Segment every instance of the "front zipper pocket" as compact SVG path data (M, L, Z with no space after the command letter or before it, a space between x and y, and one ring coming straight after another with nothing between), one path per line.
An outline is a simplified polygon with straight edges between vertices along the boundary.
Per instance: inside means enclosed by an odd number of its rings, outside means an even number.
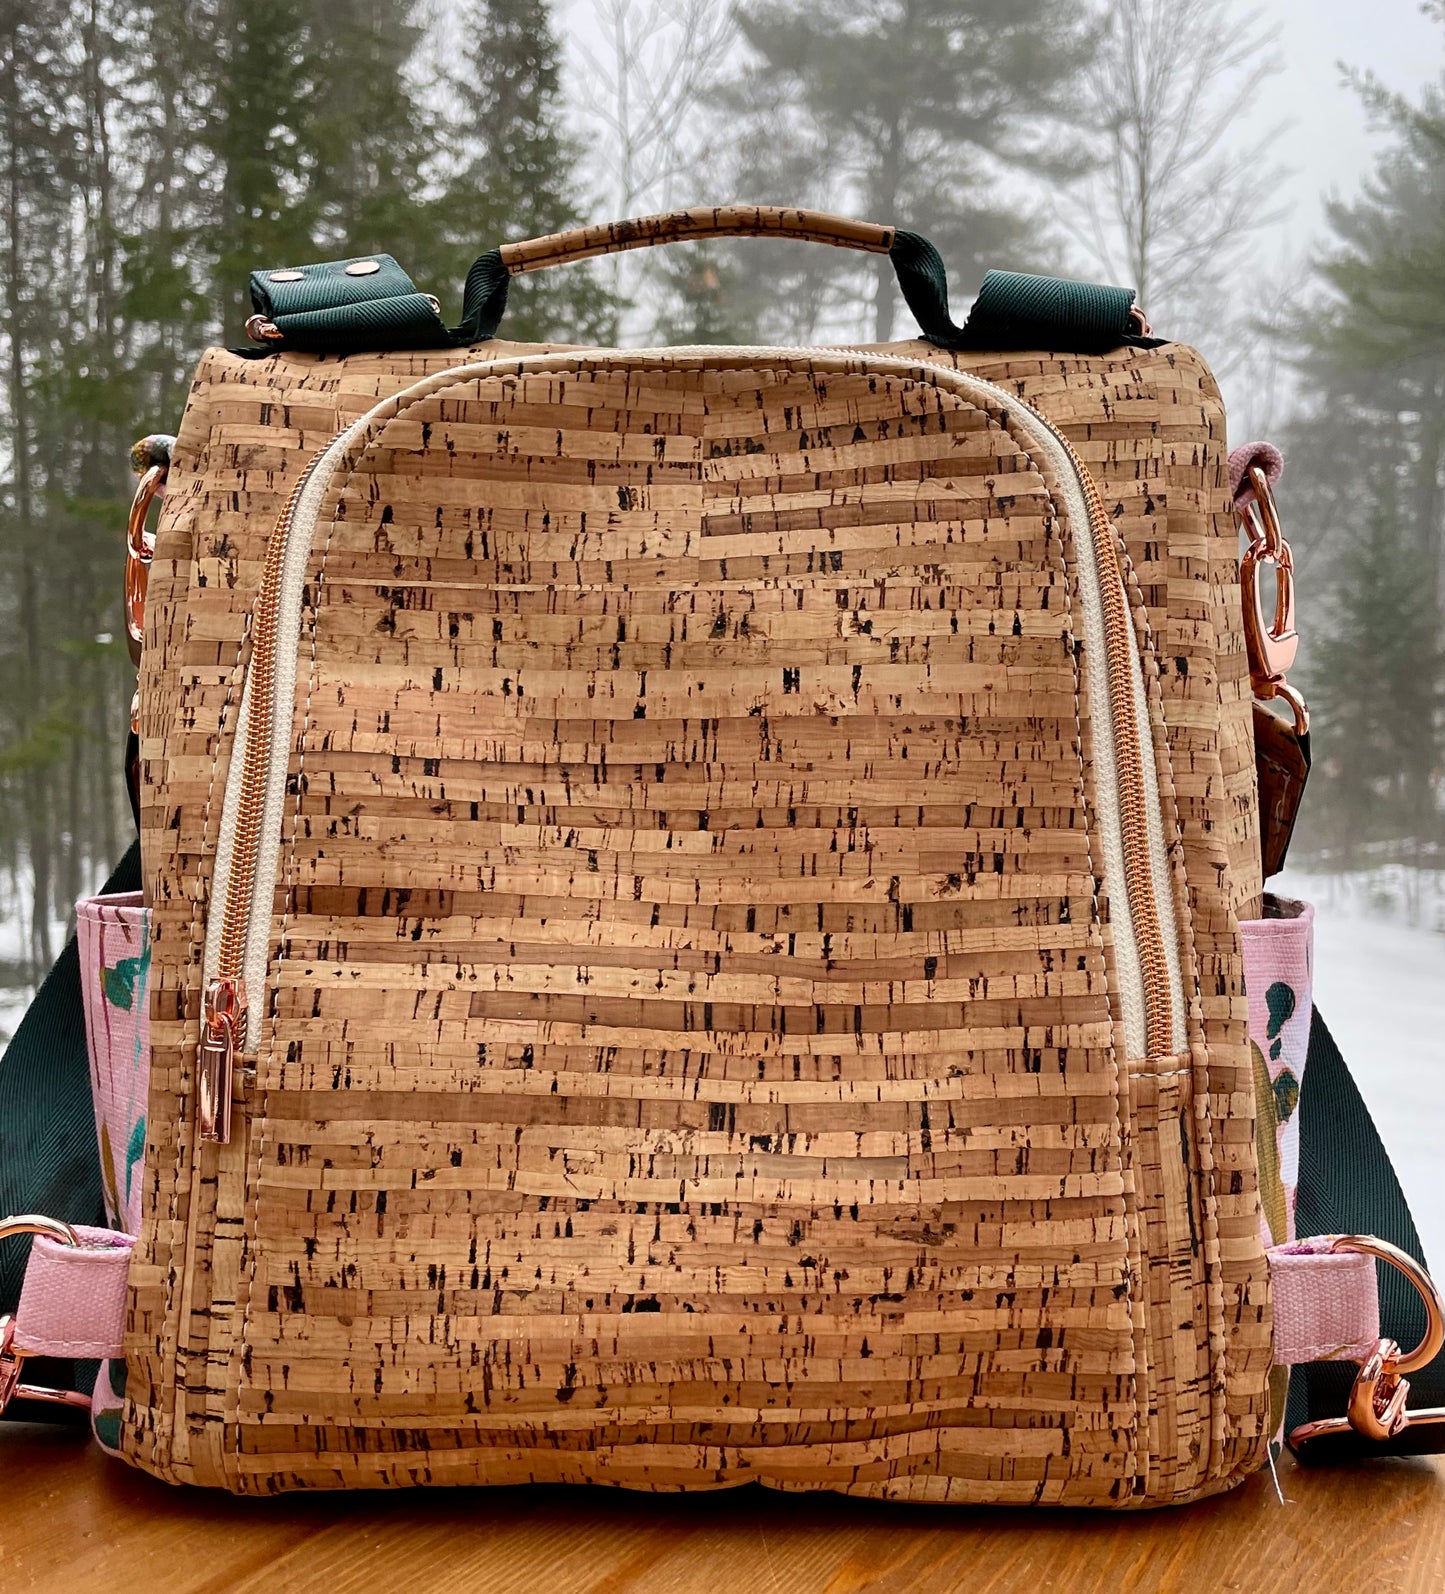
M923 378L1001 416L1005 429L1021 433L1059 482L1074 538L1086 653L1088 695L1093 724L1108 731L1093 738L1094 779L1125 1044L1129 1058L1164 1057L1187 1049L1179 942L1146 687L1117 537L1094 479L1069 441L1028 402L987 381L938 365ZM237 1057L255 1056L260 1036L292 728L306 573L320 509L339 467L356 441L405 402L405 393L376 406L334 437L307 465L289 497L269 541L250 631L251 650L225 791L205 942L203 1015L198 1058L198 1132L202 1140L224 1142L230 1138L230 1108ZM832 361L842 373L920 376L920 362L848 349L715 347L705 349L617 350L481 362L439 374L450 383L606 362L809 359L815 368Z

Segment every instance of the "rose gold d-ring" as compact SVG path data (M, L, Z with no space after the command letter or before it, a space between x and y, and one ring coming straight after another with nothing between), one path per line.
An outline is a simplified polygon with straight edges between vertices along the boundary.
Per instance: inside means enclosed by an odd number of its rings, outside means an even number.
M1252 683L1258 697L1273 695L1267 688L1283 682L1295 659L1299 640L1295 625L1292 551L1283 533L1276 503L1265 471L1252 465L1248 476L1255 498L1239 514L1240 523L1250 540L1240 564L1246 639ZM1262 563L1276 566L1276 588L1273 618L1267 616L1257 570Z
M1427 1315L1426 1331L1419 1344L1409 1353L1400 1354L1398 1346L1384 1358L1383 1373L1397 1376L1420 1370L1431 1362L1445 1345L1445 1302L1435 1282L1413 1257L1398 1247L1372 1236L1344 1235L1336 1238L1332 1247L1333 1252L1352 1252L1370 1255L1393 1266L1404 1275L1420 1296Z
M73 1248L80 1248L81 1242L74 1228L66 1222L39 1214L23 1214L0 1219L0 1240L21 1234L41 1235Z

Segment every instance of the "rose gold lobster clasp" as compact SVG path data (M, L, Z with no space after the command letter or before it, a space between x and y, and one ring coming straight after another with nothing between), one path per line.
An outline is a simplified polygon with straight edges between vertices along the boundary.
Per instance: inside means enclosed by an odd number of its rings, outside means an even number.
M1299 735L1308 730L1308 711L1299 692L1287 683L1286 674L1295 662L1299 641L1296 625L1292 551L1284 535L1277 507L1266 472L1255 464L1247 472L1254 499L1236 511L1239 524L1249 541L1240 563L1247 654L1253 692L1262 702L1279 697L1291 707ZM1260 578L1260 565L1273 565L1276 575L1273 617L1268 616Z
M155 536L146 523L153 501L163 493L168 470L167 464L153 463L146 467L139 478L128 514L124 593L126 636L132 663L139 666L143 646L145 605L150 565L154 556Z
M1382 1338L1359 1363L1360 1370L1351 1389L1345 1416L1314 1421L1298 1427L1289 1433L1290 1448L1303 1453L1312 1443L1351 1435L1381 1443L1395 1438L1408 1428L1445 1424L1445 1409L1408 1410L1409 1380L1405 1375L1429 1365L1445 1345L1445 1303L1436 1284L1412 1256L1395 1246L1372 1236L1348 1235L1336 1237L1331 1250L1368 1254L1393 1266L1405 1275L1420 1297L1426 1312L1426 1328L1418 1345L1406 1354L1393 1339Z
M92 1406L91 1398L76 1392L29 1384L22 1381L23 1363L28 1353L14 1346L14 1318L7 1315L0 1318L0 1413L14 1398L63 1405L88 1410ZM78 1247L81 1242L73 1228L63 1221L36 1214L26 1214L0 1220L0 1239L23 1234L44 1236L64 1245Z

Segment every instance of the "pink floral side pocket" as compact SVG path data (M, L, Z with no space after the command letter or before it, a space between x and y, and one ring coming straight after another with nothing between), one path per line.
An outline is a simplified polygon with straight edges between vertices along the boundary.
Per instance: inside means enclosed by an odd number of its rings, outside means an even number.
M1282 1244L1295 1238L1295 1203L1299 1166L1299 1102L1303 1087L1312 1015L1313 932L1314 907L1306 903L1266 895L1264 918L1241 922L1251 1048L1254 1061L1257 1104L1257 1133L1263 1210L1270 1244Z
M150 1062L148 981L150 965L149 921L140 892L83 899L77 903L77 937L103 1196L110 1225L133 1236L139 1229ZM92 1428L101 1447L117 1454L126 1371L124 1360L102 1361L93 1396Z

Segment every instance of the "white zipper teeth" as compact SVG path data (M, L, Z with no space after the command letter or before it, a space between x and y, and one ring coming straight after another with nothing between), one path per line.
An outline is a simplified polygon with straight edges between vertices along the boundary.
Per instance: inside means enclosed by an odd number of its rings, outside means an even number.
M264 809L245 939L246 1030L242 1052L253 1055L259 1042L292 733L303 593L317 519L335 464L376 415L400 398L397 394L356 419L318 458L290 519L277 612L275 670ZM1059 433L1015 394L966 372L939 365L931 368L959 390L988 393L1043 451L1061 484L1074 534L1085 631L1087 700L1095 726L1112 726L1102 586L1081 477ZM1117 762L1111 733L1093 736L1094 772L1126 1048L1130 1059L1148 1055L1145 981L1128 897ZM1134 713L1131 729L1141 757L1153 893L1167 965L1175 1052L1187 1050L1182 973L1154 751L1142 666L1132 625L1127 628ZM519 374L542 367L603 359L858 357L880 371L912 372L927 361L850 348L697 345L667 348L571 350L519 360L516 356L458 366L445 373L452 381L474 380L496 372ZM211 892L203 968L206 983L217 975L224 914L217 909L227 900L242 782L244 745L251 712L251 678L248 672L232 746Z
M278 600L272 706L269 730L265 798L248 910L243 971L247 1003L242 1052L251 1055L259 1045L274 893L279 862L285 805L285 778L290 756L299 644L305 580L316 522L330 476L327 468L366 424L370 411L332 441L316 461L293 510L289 524ZM227 902L242 788L244 748L252 710L252 674L247 672L227 779L210 900L214 905ZM202 972L207 985L218 974L224 914L210 912Z

